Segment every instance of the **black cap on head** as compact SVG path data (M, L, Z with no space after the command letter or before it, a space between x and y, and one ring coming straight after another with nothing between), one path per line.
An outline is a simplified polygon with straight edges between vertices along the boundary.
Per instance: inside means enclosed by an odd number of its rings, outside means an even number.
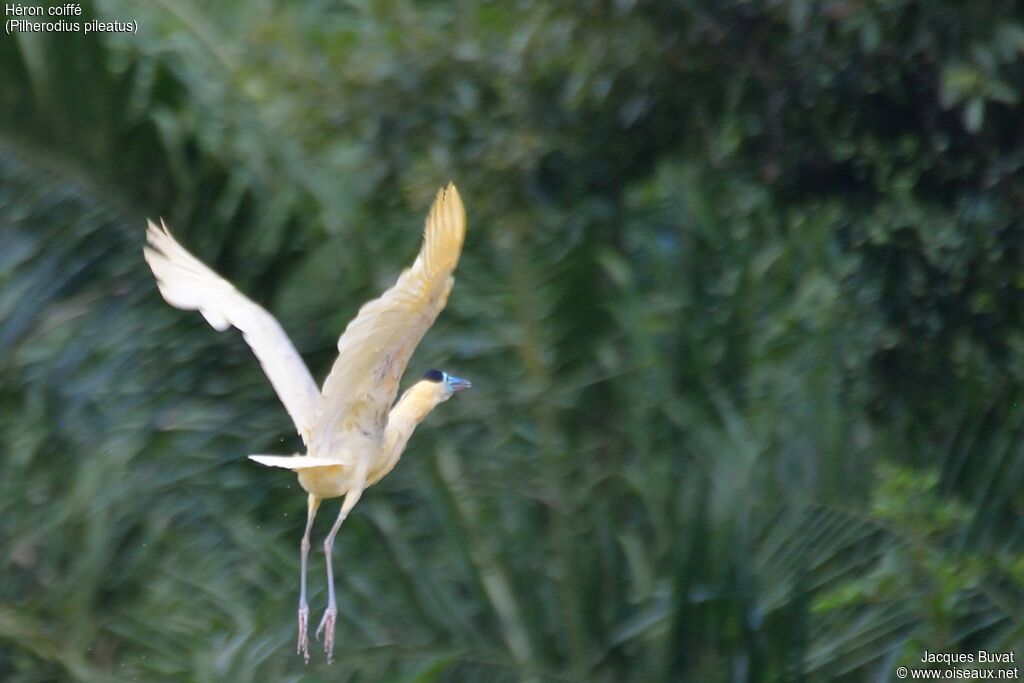
M435 369L430 369L423 375L423 379L434 382L439 382L443 381L444 375L442 371Z

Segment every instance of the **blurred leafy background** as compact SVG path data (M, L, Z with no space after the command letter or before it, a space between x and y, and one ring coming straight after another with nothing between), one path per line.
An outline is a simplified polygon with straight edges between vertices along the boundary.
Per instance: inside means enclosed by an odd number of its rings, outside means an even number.
M832 0L500 2L95 0L81 17L139 21L138 35L18 34L0 37L0 680L17 681L625 681L890 680L896 666L929 651L1024 650L1024 104L1024 7L994 0ZM294 652L297 563L305 500L292 476L252 466L245 454L298 450L289 420L238 334L222 334L162 302L141 256L144 218L163 216L184 244L276 314L321 380L346 321L411 261L432 193L451 178L464 194L471 227L451 304L413 358L412 374L436 365L472 378L475 388L429 417L396 470L365 497L338 537L339 662L304 666ZM313 613L324 604L322 552L312 555Z

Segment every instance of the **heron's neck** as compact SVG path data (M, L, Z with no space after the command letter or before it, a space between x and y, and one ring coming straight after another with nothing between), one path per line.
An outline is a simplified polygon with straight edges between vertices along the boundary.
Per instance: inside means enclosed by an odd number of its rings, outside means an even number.
M437 403L409 389L390 412L385 434L384 456L380 459L380 467L371 473L371 483L386 475L397 463L405 449L408 442L416 427L431 411Z

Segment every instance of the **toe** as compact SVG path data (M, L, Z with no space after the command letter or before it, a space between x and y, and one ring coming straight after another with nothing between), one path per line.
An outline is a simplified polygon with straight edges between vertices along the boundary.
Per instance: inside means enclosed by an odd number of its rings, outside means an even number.
M325 613L316 633L317 640L320 639L321 631L324 635L324 650L327 656L328 664L333 661L334 638L336 618L336 610L328 609Z
M308 608L304 609L300 607L298 614L298 627L297 654L302 654L307 665L310 658L308 644Z

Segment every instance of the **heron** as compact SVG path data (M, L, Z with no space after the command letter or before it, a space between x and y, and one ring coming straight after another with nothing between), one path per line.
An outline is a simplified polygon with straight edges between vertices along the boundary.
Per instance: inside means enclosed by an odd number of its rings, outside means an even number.
M395 467L415 429L433 409L472 384L467 380L432 368L396 400L400 381L415 349L446 304L454 283L453 273L459 260L466 231L465 210L456 187L451 183L439 191L427 217L420 251L414 262L383 295L363 305L337 341L338 354L321 390L276 318L183 248L162 221L159 227L149 220L144 257L153 271L161 295L173 308L198 311L216 331L238 328L261 365L302 440L306 454L248 456L264 466L293 470L307 495L307 518L300 546L300 581L297 652L309 663L307 583L306 578L311 531L321 501L344 496L339 513L324 541L327 573L328 604L316 631L318 641L321 635L328 664L333 660L337 611L332 558L335 536L366 488L378 482Z

